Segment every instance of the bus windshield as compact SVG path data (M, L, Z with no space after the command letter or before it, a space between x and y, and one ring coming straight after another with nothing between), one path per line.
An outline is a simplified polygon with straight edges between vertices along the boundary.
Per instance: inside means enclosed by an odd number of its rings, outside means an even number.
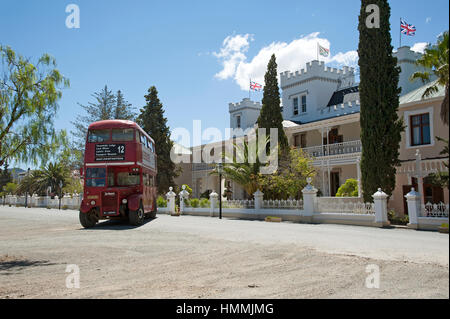
M134 129L112 129L112 141L134 141Z

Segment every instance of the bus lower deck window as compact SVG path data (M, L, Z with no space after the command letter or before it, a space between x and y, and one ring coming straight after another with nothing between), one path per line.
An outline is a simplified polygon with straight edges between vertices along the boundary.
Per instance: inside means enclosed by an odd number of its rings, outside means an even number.
M106 186L106 168L87 168L86 171L86 186L89 187L102 187Z

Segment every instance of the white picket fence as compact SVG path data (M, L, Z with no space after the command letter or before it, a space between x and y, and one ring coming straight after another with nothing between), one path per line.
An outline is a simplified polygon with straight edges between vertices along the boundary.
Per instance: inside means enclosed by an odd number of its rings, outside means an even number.
M58 196L55 196L53 199L49 196L38 196L35 194L32 196L28 196L26 201L24 196L7 195L0 199L0 204L5 205L24 207L26 202L28 207L54 208L59 208L60 204L62 209L73 209L78 210L80 206L82 199L82 194L65 194L61 199L61 204Z

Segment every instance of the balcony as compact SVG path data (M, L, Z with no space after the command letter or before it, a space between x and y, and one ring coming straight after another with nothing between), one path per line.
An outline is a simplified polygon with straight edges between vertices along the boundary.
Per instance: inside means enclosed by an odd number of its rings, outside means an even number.
M362 149L362 144L360 140L355 140L357 141L353 141L341 143L327 145L323 145L305 148L302 150L310 156L315 158L332 156L361 153Z

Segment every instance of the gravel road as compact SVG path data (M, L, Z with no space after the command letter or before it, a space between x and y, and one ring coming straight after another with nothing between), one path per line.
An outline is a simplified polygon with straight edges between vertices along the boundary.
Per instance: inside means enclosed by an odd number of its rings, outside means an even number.
M162 215L135 229L123 222L111 221L100 222L94 229L84 230L78 222L78 211L62 211L36 208L30 209L0 206L0 298L265 298L449 298L449 235L403 229L388 229L335 225L312 225L288 223L273 223L188 216L174 217ZM67 265L77 265L80 271L80 288L66 288ZM366 278L371 274L365 271L368 265L376 265L380 271L380 287L371 289L366 287Z

